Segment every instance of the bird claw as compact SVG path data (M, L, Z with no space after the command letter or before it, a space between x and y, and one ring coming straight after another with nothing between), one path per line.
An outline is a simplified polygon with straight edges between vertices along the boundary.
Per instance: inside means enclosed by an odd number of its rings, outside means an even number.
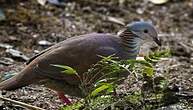
M71 105L72 103L65 95L63 92L58 92L59 99L64 103L67 105Z

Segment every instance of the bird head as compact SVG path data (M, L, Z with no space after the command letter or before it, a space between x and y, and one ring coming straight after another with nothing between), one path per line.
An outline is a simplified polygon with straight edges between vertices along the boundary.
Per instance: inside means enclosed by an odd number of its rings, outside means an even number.
M161 46L161 42L158 38L158 35L156 30L153 25L147 22L143 22L141 21L139 22L134 22L127 25L125 29L130 31L137 36L140 40L147 41L152 41L156 42L159 46Z

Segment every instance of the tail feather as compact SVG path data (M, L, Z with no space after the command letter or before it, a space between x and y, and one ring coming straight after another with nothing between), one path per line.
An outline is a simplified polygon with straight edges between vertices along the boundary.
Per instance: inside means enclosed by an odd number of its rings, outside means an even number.
M25 86L29 85L40 80L40 79L38 76L37 78L37 74L32 72L29 68L27 69L28 68L24 69L21 73L19 73L12 77L0 83L0 90L14 90L19 88Z
M22 82L17 80L17 76L13 76L13 77L6 80L0 83L0 90L14 90L27 85L28 84L20 83Z

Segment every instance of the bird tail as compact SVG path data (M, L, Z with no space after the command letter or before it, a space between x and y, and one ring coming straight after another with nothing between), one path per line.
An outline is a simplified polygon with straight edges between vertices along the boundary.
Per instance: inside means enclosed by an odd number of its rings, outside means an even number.
M0 90L14 90L19 88L25 86L29 85L40 80L41 79L36 76L38 76L37 74L32 72L33 71L29 71L29 69L24 69L21 73L17 74L14 76L0 83Z

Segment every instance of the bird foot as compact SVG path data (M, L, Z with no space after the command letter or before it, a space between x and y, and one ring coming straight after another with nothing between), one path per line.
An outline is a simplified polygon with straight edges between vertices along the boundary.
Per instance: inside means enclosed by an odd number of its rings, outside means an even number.
M72 104L70 100L67 98L63 92L58 92L58 95L60 100L67 105L71 105Z

